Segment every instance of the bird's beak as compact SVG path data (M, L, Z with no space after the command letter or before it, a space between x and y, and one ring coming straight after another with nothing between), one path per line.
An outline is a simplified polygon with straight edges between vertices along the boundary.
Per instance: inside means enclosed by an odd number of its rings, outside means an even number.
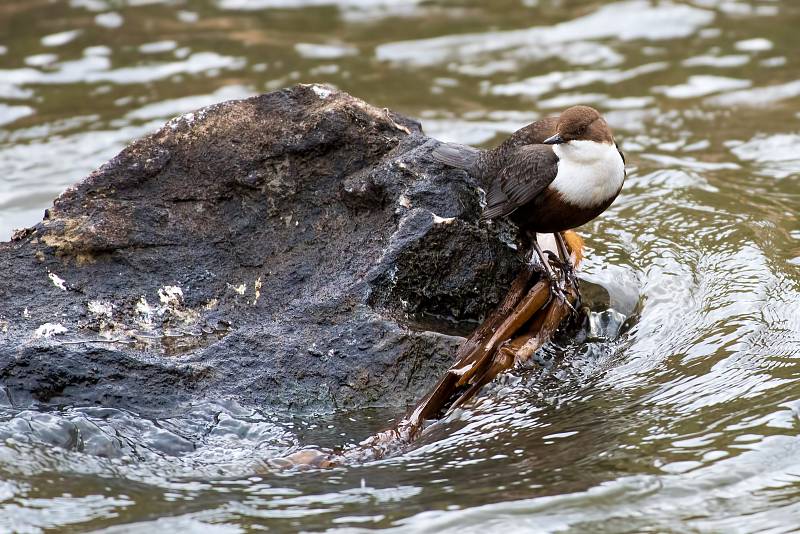
M560 134L556 134L544 140L543 143L546 144L550 145L561 144L565 142L563 138L562 138Z

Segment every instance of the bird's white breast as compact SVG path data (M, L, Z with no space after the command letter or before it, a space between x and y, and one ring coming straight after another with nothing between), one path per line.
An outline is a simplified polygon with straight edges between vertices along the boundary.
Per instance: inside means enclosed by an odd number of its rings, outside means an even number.
M578 140L567 143L554 145L553 150L559 158L557 176L549 186L559 192L563 200L578 207L587 208L595 207L607 201L618 193L624 180L624 163L618 150L615 145L585 140Z

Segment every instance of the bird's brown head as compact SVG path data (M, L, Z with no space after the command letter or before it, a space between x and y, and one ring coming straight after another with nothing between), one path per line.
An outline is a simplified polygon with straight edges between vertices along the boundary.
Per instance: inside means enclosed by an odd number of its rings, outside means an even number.
M586 140L612 144L613 138L611 130L605 120L598 111L591 107L582 105L567 108L559 117L556 134L545 140L544 144L559 144L577 140Z

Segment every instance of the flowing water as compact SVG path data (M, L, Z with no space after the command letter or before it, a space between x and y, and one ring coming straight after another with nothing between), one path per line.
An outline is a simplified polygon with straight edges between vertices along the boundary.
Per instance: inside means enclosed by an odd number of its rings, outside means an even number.
M581 277L610 291L612 311L593 317L603 335L550 347L536 362L494 383L472 405L428 429L419 443L397 457L341 469L254 475L251 462L309 445L332 446L358 442L402 414L383 409L294 418L224 401L192 406L154 421L120 410L75 406L37 411L19 409L0 391L0 532L80 531L131 532L355 531L382 528L403 532L800 532L800 4L794 0L497 0L0 0L0 239L8 239L13 228L35 224L54 197L134 139L158 128L168 118L204 105L302 82L328 82L376 104L419 118L430 136L487 146L535 118L580 102L604 110L628 159L628 180L620 198L604 216L581 229L591 251ZM619 313L629 321L617 335Z

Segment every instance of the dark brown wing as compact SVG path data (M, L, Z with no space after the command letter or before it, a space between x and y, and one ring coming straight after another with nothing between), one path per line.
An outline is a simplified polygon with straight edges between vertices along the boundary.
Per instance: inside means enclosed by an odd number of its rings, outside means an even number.
M482 215L482 219L490 219L510 214L521 206L528 203L545 190L548 185L555 179L558 168L558 158L549 145L527 145L508 152L503 160L495 162L496 174L486 194L487 205Z

